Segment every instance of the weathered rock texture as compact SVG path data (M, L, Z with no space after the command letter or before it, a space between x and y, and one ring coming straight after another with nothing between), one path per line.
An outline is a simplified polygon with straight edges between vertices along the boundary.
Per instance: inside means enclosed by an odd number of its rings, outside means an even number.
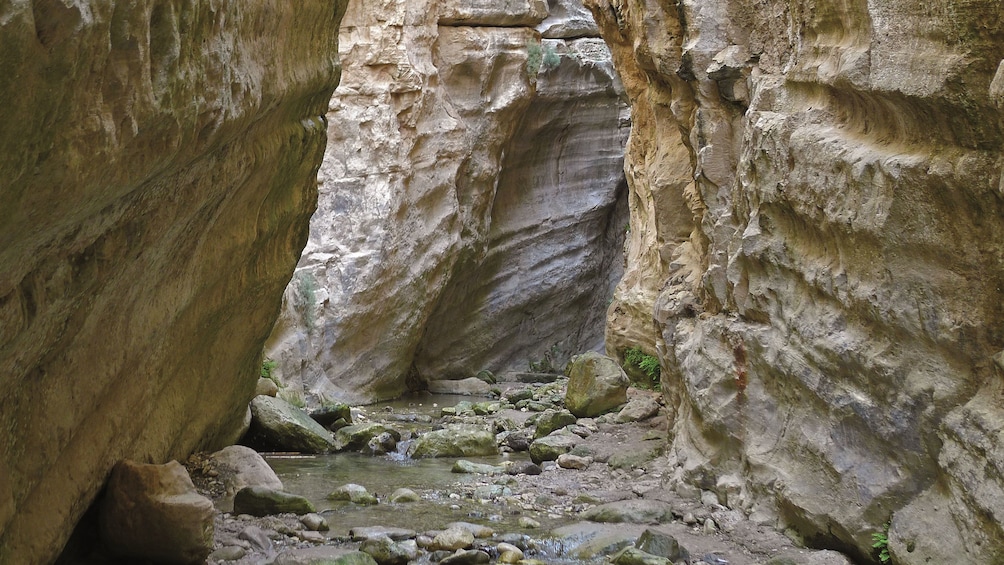
M398 1L350 6L341 33L345 74L328 112L330 143L320 175L321 197L306 251L287 293L284 314L270 340L269 353L279 364L277 371L288 387L304 387L309 401L321 396L359 402L392 397L427 380L468 378L481 370L526 369L530 361L561 365L570 353L602 347L603 318L612 286L619 276L624 219L622 158L627 131L627 106L604 43L582 23L583 11L557 5L552 19L546 1L476 2L453 0ZM542 39L537 24L551 39Z
M810 544L846 549L861 559L874 559L870 536L891 519L891 547L896 563L1004 562L1004 468L999 431L1004 425L1004 370L990 359L1004 347L1002 129L1004 33L1000 2L885 2L685 0L675 5L649 0L587 0L610 46L633 106L633 128L625 167L632 194L629 269L617 292L608 329L609 351L636 344L661 353L665 390L675 413L673 452L684 479L727 494L729 503L796 531Z
M0 267L0 519L0 563L52 562L116 461L124 458L160 462L232 440L255 386L261 350L305 239L316 192L314 179L326 142L322 115L338 77L336 33L343 1L292 3L274 0L235 4L204 1L71 2L48 0L6 3L0 8Z

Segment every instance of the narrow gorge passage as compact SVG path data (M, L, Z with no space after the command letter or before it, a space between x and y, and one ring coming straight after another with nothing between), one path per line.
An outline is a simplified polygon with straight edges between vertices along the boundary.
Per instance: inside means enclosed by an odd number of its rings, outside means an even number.
M0 565L131 563L557 563L798 565L1004 563L1004 385L1004 15L999 0L504 0L279 1L157 0L18 0L0 4L0 382ZM428 394L462 394L424 413L380 401L425 402ZM384 491L421 469L410 494ZM367 481L386 474L371 493L337 480ZM402 533L397 519L422 523Z

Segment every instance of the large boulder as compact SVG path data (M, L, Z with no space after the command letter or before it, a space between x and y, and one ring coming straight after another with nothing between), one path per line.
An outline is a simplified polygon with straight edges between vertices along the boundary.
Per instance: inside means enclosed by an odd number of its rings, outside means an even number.
M278 490L283 490L283 484L273 470L259 453L245 446L233 445L225 448L210 455L209 459L213 465L223 486L227 497L232 497L244 487L257 486Z
M198 493L185 468L176 461L161 465L142 464L124 460L113 468L99 512L99 526L102 540L113 553L140 560L150 560L161 563L186 565L204 562L213 547L213 528L214 508L212 502Z
M301 409L278 397L256 396L251 403L253 419L248 438L255 446L278 451L296 451L308 453L322 453L330 451L335 448L335 443L330 432L325 429Z
M626 403L628 382L627 376L615 360L595 352L589 352L576 356L571 362L568 372L569 379L565 399L566 408L577 417L594 417L610 411Z
M673 508L669 503L657 500L643 499L632 499L628 500L617 501L604 504L591 508L583 513L582 517L586 520L605 523L626 523L645 524L669 522L673 520Z
M443 457L464 457L494 455L498 453L495 435L487 430L462 426L450 426L441 430L435 430L419 436L409 448L408 455L414 458Z
M348 450L358 450L366 447L370 440L388 431L383 424L371 422L351 425L338 429L335 433L335 450L339 451Z
M561 410L547 410L539 414L536 419L535 424L534 439L541 438L550 434L555 431L566 427L575 424L578 419L568 410L563 409Z

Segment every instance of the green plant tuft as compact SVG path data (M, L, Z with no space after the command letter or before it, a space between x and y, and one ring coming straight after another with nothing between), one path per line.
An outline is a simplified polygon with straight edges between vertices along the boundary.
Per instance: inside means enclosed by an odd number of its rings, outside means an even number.
M527 44L527 61L526 65L527 75L531 81L535 81L541 66L542 60L542 51L541 44L535 39L531 39Z
M543 47L542 65L546 72L555 69L560 65L561 59L561 55L557 53L553 47L548 44Z
M887 522L884 526L883 531L872 533L872 537L873 543L872 547L879 550L878 555L879 560L883 563L889 563L891 559L888 547L889 540L888 538L888 534L890 526L890 522Z
M273 381L278 387L282 388L282 386L279 382L277 376L273 372L277 365L277 362L266 356L263 356L260 372L260 378L265 378Z
M661 390L661 369L658 358L654 356L646 354L639 348L633 347L624 350L624 361L626 365L630 365L640 370L645 374L649 381L649 386L654 390Z

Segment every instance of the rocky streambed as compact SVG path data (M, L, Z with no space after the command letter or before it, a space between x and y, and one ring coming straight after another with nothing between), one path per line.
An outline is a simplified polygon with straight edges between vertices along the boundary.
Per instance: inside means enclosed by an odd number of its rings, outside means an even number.
M663 453L668 428L658 393L631 388L624 405L598 417L576 417L565 407L567 378L548 383L498 383L491 398L423 394L391 403L351 408L351 418L340 417L334 434L336 454L263 453L264 462L234 462L233 452L252 460L258 456L245 447L231 447L231 457L195 456L186 464L199 490L213 499L216 509L213 548L208 561L214 564L442 563L448 565L467 563L581 563L725 565L782 564L844 565L851 562L840 553L796 548L788 538L726 505L713 493L675 483ZM265 502L241 500L259 493Z

